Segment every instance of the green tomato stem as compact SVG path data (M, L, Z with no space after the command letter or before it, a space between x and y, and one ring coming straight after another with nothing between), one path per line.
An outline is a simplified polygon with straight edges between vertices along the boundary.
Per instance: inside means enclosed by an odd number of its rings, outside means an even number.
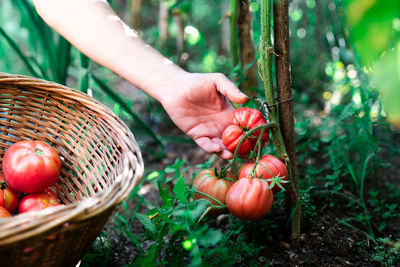
M208 195L208 194L195 190L194 191L194 192L202 195L207 197L212 200L216 202L219 206L214 206L216 205L211 204L211 207L216 208L220 208L218 209L224 208L227 206L221 202L213 197ZM222 206L224 207L221 207Z
M234 172L235 178L239 178L237 176L237 171L236 162L239 149L242 143L245 139L256 131L259 130L269 128L274 128L278 125L277 124L276 122L271 122L257 127L249 131L242 137L237 146L234 153L232 164Z

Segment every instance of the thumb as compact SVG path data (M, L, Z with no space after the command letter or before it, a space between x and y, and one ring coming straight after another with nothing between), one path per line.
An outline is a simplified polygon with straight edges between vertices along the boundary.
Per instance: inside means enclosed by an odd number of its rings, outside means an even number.
M238 104L242 104L246 103L249 99L249 97L240 91L233 82L228 79L225 75L221 74L215 74L215 82L217 91L228 98L231 101Z

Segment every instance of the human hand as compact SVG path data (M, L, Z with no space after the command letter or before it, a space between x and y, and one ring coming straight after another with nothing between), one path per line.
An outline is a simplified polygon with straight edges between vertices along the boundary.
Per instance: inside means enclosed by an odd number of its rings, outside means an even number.
M174 123L184 132L188 135L204 150L209 153L217 153L221 158L230 159L233 157L233 153L227 150L222 143L221 136L224 129L232 122L233 108L229 101L239 104L247 103L248 97L239 90L225 75L218 73L205 74L197 73L188 73L186 71L184 75L180 75L179 79L173 79L173 82L169 85L160 99L160 101Z

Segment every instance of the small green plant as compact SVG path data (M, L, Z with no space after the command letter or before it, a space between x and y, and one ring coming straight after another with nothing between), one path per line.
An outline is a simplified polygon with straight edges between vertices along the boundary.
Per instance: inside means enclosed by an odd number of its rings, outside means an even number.
M113 260L113 248L110 243L111 242L107 239L107 235L106 232L102 231L100 235L96 238L88 252L84 256L81 261L81 266L85 267L96 266L103 267L110 266Z
M375 248L376 252L373 256L373 259L379 262L384 266L395 266L400 260L400 253L398 247L396 250L395 244L392 240L391 242L390 236L386 238L378 238L377 240L377 244Z

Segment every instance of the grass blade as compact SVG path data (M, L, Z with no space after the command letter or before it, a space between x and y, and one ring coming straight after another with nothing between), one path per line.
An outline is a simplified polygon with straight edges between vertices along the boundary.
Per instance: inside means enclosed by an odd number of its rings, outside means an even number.
M23 62L27 68L30 73L34 76L40 78L45 78L37 72L32 65L29 58L23 53L16 42L7 34L3 28L3 27L0 26L0 35L2 35L10 46L16 52L19 57Z
M131 115L134 119L144 131L148 133L156 142L162 146L162 149L164 149L164 143L159 135L154 132L140 117L139 115L128 106L122 98L96 76L92 73L90 73L90 77L92 77L96 84L110 97L116 102L120 104L121 108L122 108Z

